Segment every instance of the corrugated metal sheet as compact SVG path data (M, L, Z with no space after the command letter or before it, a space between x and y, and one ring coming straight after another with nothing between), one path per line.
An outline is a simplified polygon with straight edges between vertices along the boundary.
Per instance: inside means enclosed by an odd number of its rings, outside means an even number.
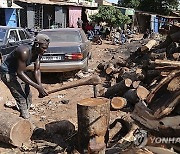
M180 19L180 17L170 16L168 16L157 14L147 12L139 11L134 11L138 13L138 14L147 15L156 15L157 16L166 18L171 19Z
M17 9L21 9L23 8L18 5L14 3L13 2L11 7L6 6L8 5L6 4L2 4L4 3L0 4L0 8L10 8Z
M42 4L57 5L61 5L59 6L63 5L76 6L83 6L81 5L76 3L70 2L59 2L58 0L58 2L47 0L15 0L13 1L28 3L35 3Z

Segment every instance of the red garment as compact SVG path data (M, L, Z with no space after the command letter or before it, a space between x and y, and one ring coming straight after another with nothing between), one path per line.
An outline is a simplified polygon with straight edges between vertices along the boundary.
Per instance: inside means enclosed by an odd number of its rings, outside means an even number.
M86 31L93 30L93 27L91 25L87 24L85 27Z

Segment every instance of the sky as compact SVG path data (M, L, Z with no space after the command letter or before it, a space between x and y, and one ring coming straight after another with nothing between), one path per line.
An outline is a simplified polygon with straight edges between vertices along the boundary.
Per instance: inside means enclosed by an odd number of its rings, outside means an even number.
M115 3L117 4L118 0L107 0L108 2Z

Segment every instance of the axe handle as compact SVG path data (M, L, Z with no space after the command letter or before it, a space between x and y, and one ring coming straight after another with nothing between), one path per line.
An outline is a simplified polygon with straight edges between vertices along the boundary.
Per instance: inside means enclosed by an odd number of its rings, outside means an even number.
M48 94L54 93L59 91L67 89L72 88L79 86L88 85L96 85L100 83L101 83L101 81L99 77L97 76L94 76L86 78L71 82L67 84L62 86L59 88L49 91L48 90Z

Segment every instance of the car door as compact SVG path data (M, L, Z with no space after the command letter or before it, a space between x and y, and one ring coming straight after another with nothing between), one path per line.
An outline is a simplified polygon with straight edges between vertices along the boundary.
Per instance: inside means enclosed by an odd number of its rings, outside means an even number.
M18 38L17 30L15 29L10 29L7 36L7 40L5 44L5 50L6 50L5 54L9 54L11 52L17 47L18 47L18 46L20 43L19 36Z
M32 41L30 35L23 29L18 29L18 31L20 38L20 44L31 45L32 43Z

